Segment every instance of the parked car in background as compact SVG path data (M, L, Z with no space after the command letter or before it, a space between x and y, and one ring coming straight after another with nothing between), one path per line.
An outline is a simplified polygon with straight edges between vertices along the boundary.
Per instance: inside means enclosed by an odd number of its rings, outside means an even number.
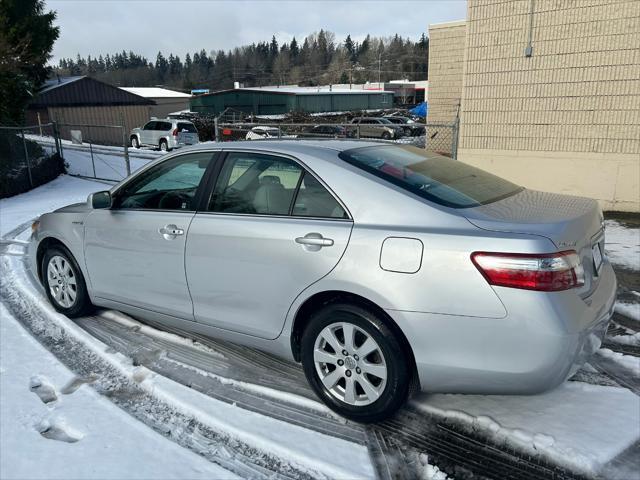
M394 116L387 116L383 117L392 123L400 126L403 130L405 136L420 136L425 135L426 130L425 125L417 122L409 117L392 115Z
M191 121L167 118L165 119L153 119L146 123L143 127L135 128L130 132L130 145L134 148L138 148L143 146L150 147L155 147L163 151L167 151L187 145L193 145L199 143L198 131Z
M252 140L272 138L278 138L281 133L279 128L267 126L257 126L250 129L246 136L246 140Z
M405 135L401 126L395 125L385 118L367 117L363 117L361 118L353 118L352 123L359 126L359 136L365 138L397 139Z
M469 165L414 147L342 139L201 144L166 156L141 169L110 190L92 194L85 203L71 205L41 216L34 224L28 257L55 309L73 318L89 313L93 305L120 310L137 317L264 350L301 363L311 387L330 408L350 419L367 422L385 419L404 404L413 387L432 392L530 395L553 388L574 373L599 348L615 306L616 282L613 268L604 254L603 216L596 200L529 190Z
M299 137L320 138L351 138L355 136L355 128L348 129L341 125L315 125L303 133L298 135Z

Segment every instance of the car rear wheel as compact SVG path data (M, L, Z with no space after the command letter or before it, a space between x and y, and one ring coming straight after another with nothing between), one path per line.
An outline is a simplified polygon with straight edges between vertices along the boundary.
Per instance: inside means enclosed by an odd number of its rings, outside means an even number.
M314 314L303 334L301 345L302 361L306 377L314 391L332 410L349 419L365 423L379 421L390 416L404 404L408 396L411 374L408 360L400 342L392 331L379 316L370 311L355 305L339 303L326 306Z
M167 141L165 139L161 139L159 143L159 149L164 152L168 152L169 150Z
M388 132L386 131L382 133L382 138L386 140L389 140L391 138L391 134Z
M140 147L139 142L137 137L133 136L132 138L131 136L131 147L134 148L138 149Z
M77 317L88 313L92 307L87 291L83 275L74 258L66 248L59 246L55 246L47 249L43 257L41 269L43 283L48 299L57 311L62 313L71 318Z

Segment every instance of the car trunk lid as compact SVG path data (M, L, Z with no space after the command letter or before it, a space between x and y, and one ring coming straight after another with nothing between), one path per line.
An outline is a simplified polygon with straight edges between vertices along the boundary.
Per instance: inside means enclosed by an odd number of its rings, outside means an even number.
M589 294L597 284L598 269L604 249L603 217L598 203L593 199L529 190L525 189L514 195L486 205L465 209L464 215L473 225L486 230L543 236L551 240L559 251L574 250L578 253L584 266L587 283L584 288Z

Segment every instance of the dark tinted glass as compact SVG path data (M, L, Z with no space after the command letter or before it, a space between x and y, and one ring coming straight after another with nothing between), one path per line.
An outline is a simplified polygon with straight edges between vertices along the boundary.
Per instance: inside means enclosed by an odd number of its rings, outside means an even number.
M191 123L179 122L177 125L178 131L181 132L197 133L197 131L196 127L192 124Z
M493 202L512 195L522 190L522 188L506 180L461 162L425 150L410 146L374 146L347 150L340 153L340 158L357 167L419 196L444 206L456 208L468 208Z

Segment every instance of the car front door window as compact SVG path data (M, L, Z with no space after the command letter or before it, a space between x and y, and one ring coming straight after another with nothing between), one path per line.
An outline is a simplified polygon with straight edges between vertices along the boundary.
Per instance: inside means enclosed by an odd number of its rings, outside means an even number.
M114 208L125 209L170 210L195 211L196 194L212 155L212 152L201 152L182 155L166 161L148 170L133 180L115 195Z

